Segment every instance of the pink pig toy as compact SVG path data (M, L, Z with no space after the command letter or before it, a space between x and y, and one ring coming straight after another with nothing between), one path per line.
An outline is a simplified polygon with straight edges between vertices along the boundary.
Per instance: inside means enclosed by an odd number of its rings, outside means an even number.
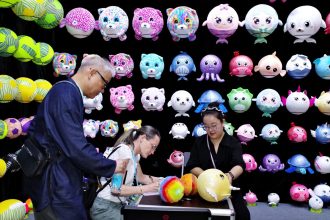
M300 126L296 126L294 122L291 122L290 126L292 127L287 131L288 138L289 140L296 143L305 142L307 141L307 134L306 130L302 127Z
M246 196L242 197L246 200L248 206L255 206L257 205L256 202L258 199L255 193L254 193L249 190L249 192L244 195Z
M158 38L158 34L162 31L164 24L163 16L160 10L149 7L144 7L146 8L136 8L134 11L134 16L132 22L133 29L135 33L135 37L137 40L141 40L143 38L152 38L153 41L156 41Z
M254 157L250 154L243 154L243 159L246 165L245 171L246 170L248 172L250 172L257 169L257 164Z
M134 62L130 55L123 53L118 53L120 54L113 55L109 55L109 59L111 64L115 67L115 72L116 70L115 76L118 80L119 79L126 76L127 78L131 78L133 74L132 72L134 68Z
M120 114L122 110L126 110L127 109L130 111L134 109L134 104L133 106L134 98L134 94L132 90L132 86L131 85L128 85L124 86L120 86L116 88L110 88L110 101L113 106L114 108L115 106L115 113Z
M244 55L240 55L238 51L236 51L234 52L234 56L231 60L229 64L230 75L239 77L252 76L253 64L253 62L250 57Z
M168 160L167 158L167 162L173 166L174 167L178 168L182 166L184 162L184 157L183 152L174 150L171 154L169 158Z
M295 201L302 202L308 201L309 197L309 193L307 187L301 184L297 184L296 182L292 182L293 186L290 189L290 194L291 198Z

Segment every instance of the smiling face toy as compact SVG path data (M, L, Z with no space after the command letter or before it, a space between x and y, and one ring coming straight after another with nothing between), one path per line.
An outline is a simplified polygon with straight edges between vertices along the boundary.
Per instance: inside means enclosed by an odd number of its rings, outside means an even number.
M236 89L232 89L230 93L227 94L229 101L230 108L237 113L242 113L246 112L250 108L252 101L253 94L249 92L249 90L248 89L244 89L240 87Z
M221 72L222 68L222 63L219 57L215 55L211 54L204 56L200 62L200 67L202 74L198 79L197 77L197 81L209 80L210 79L213 81L224 82L225 80L220 78L219 73Z
M292 127L288 130L287 135L289 140L295 143L306 142L307 140L307 134L306 130L302 127L300 126L296 126L295 123L291 122L290 126Z
M282 70L282 64L280 60L276 55L276 52L273 53L273 54L265 56L259 61L258 65L255 66L254 69L255 72L259 71L262 76L266 78L272 78L278 75L285 76L286 72L285 70Z
M238 51L234 52L234 56L231 60L229 64L230 75L239 77L252 76L253 64L253 62L250 57L249 57L245 55L240 55Z
M271 113L275 112L280 106L281 104L281 100L280 96L277 91L276 91L272 89L263 89L258 95L256 99L253 99L253 101L256 101L256 104L260 111L264 112L262 116L265 117L271 117Z

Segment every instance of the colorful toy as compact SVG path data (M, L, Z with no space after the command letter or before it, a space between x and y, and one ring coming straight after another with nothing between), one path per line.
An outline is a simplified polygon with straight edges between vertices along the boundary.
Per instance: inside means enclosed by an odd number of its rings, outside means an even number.
M231 195L231 190L239 190L239 188L233 187L230 184L228 177L221 171L217 169L208 169L204 171L198 176L197 182L198 192L201 197L205 200L211 202L218 202L223 200Z
M311 37L318 32L321 27L326 29L326 25L319 10L312 6L308 5L304 5L296 8L288 15L286 23L284 25L284 32L288 31L291 35L297 38L293 43L301 43L305 41L309 43L316 43L316 40Z
M115 70L116 71L115 76L117 79L121 79L123 77L131 78L133 75L132 70L133 72L134 66L134 62L130 55L123 53L118 53L120 54L113 55L109 55L109 59L111 64L114 66Z
M203 135L207 133L206 132L204 128L203 123L200 123L196 125L193 130L192 135L194 137L198 137Z
M57 77L60 75L64 75L69 77L73 75L75 70L76 66L77 55L72 55L68 53L61 53L55 52L54 54L53 63L52 63L55 73L54 71L54 76Z
M266 172L264 171L275 173L279 171L284 169L285 167L284 163L281 163L281 161L279 157L275 154L268 154L263 157L263 162L262 160L263 165L261 165L260 164L259 169L261 172Z
M330 97L330 91L327 92L323 91L322 91L319 97L320 98L316 98L315 101L314 105L317 107L320 112L326 115L330 116L330 101L329 103Z
M219 108L223 113L227 113L227 109L226 108L223 104L225 101L222 97L217 91L213 90L206 90L197 101L199 104L196 109L195 112L196 113L200 113L204 108L208 106L209 103L215 102L219 103L218 109Z
M306 174L306 169L310 174L314 174L314 170L311 168L310 167L310 163L307 159L306 157L301 154L295 154L295 155L288 159L288 163L290 166L289 168L285 170L287 173L298 172L296 173Z
M6 103L10 102L14 100L18 92L18 88L17 83L15 79L8 75L0 75L0 103Z
M290 125L291 126L287 133L288 137L288 139L292 142L297 143L306 142L307 140L307 134L306 130L302 127L300 126L296 126L294 122L291 122Z
M161 11L157 9L149 7L144 7L146 8L137 8L134 10L134 14L132 22L133 29L135 33L135 37L137 40L141 40L143 38L152 38L153 41L157 41L159 33L162 31L164 24L163 15Z
M189 133L190 135L190 131L189 131L187 126L183 123L174 123L169 133L170 134L172 134L173 138L176 139L185 139L185 138Z
M319 184L315 186L313 192L314 190L315 195L321 198L324 203L329 203L330 201L330 187L326 184Z
M280 136L283 131L279 129L279 127L277 125L273 124L266 124L262 129L260 136L265 140L271 143L272 144L277 144L277 142L276 142Z
M29 78L25 77L20 77L16 79L18 90L18 92L15 98L16 101L23 103L28 103L34 100L34 99L37 94L37 85L34 81Z
M163 110L163 106L165 102L165 92L164 88L159 89L155 87L151 87L146 89L144 88L140 91L142 92L141 101L142 104L144 109L147 111L161 111Z
M37 43L36 44L36 54L35 56L32 60L35 64L44 66L52 62L54 55L54 51L52 47L48 44L43 42L39 42Z
M253 36L257 38L254 43L254 44L259 43L267 43L267 40L265 38L274 32L278 25L282 26L283 25L282 21L278 18L278 14L274 8L268 5L264 4L258 4L250 9L247 13L244 21L242 21L242 26L245 25L246 30Z
M294 55L288 60L288 61L286 65L286 70L289 76L295 79L301 79L305 77L310 73L312 66L310 61L306 55L298 54Z
M174 108L172 109L178 112L175 116L175 117L184 116L189 117L189 114L185 113L188 111L194 106L195 106L195 103L192 96L188 91L182 90L178 90L172 94L171 99L166 106L170 107Z
M276 193L270 193L267 198L268 198L268 205L272 207L277 207L280 200L280 198L278 194Z
M172 166L177 168L182 167L182 166L184 162L184 157L183 152L174 150L171 154L170 156L167 160L168 163L172 165Z
M208 25L207 26L208 30L215 36L218 37L216 44L220 43L224 43L228 44L227 38L234 34L236 31L238 27L238 25L242 26L237 13L232 7L227 4L220 4L212 9L209 13L207 17L207 20L203 22L202 26Z
M253 127L249 124L245 124L243 125L242 125L236 130L235 131L237 134L238 139L241 141L241 144L246 145L248 144L246 143L254 139L258 135L255 135L255 131Z
M98 9L99 18L98 20L99 28L104 40L107 41L111 40L113 38L119 38L120 41L123 41L127 39L127 37L126 32L129 26L129 21L128 17L126 13L122 8L115 6L110 6L106 8L102 8Z
M25 216L29 211L30 210L29 205L28 203L24 203L19 200L15 199L8 199L1 202L0 203L0 219L3 220L23 220Z
M315 194L312 189L308 189L308 191L311 196L311 199L310 197L308 204L309 202L310 212L321 214L319 213L322 213L323 203L322 199Z
M187 76L193 72L196 72L196 67L193 60L191 56L184 52L179 52L181 53L174 57L170 66L170 72L174 72L178 77L179 75L178 81L183 80L188 80L187 77Z
M34 118L34 116L29 116L31 117L24 117L17 119L20 121L22 129L21 135L25 136L26 134L27 136L27 133L32 121Z
M154 53L149 53L151 54L142 54L141 57L140 68L142 75L143 78L146 79L149 77L151 78L160 79L164 69L164 62L163 57L160 56Z
M249 190L249 192L245 194L244 198L243 196L244 200L246 200L248 206L255 206L257 205L256 201L258 201L258 199L255 193L254 193Z
M141 128L142 122L142 120L138 120L134 121L135 120L131 120L127 122L128 123L123 124L123 127L124 131L127 131L131 129L137 129Z
M197 77L197 81L207 80L211 79L213 81L224 82L225 80L220 78L219 73L221 72L222 68L222 63L219 57L215 55L211 54L204 56L200 62L200 67L202 74L198 79Z
M13 56L17 59L22 62L28 62L32 60L36 56L36 52L37 48L36 47L36 43L31 37L23 35L21 35L17 37L18 42L18 46L16 50L13 54Z
M180 179L182 183L184 186L184 196L188 197L196 195L198 193L197 182L197 178L194 174L190 173L186 174L184 174Z
M282 70L282 64L280 60L276 55L276 52L272 53L274 54L264 56L254 68L254 71L257 72L259 71L262 76L266 78L272 78L278 75L283 76L281 77L285 76L286 72L285 70Z
M163 202L168 203L175 203L182 199L182 198L184 194L184 186L178 177L174 176L168 176L161 181L160 186L159 193L160 191L160 197Z
M58 26L60 22L63 18L64 14L63 6L61 4L58 0L47 0L47 2L45 6L45 10L46 10L44 15L35 21L40 27L47 29L52 29Z
M93 32L94 28L99 29L98 25L95 20L93 16L88 10L84 8L79 7L73 9L69 11L65 17L61 21L59 27L63 28L65 25L67 30L72 36L80 39L88 37Z
M263 112L262 117L271 117L271 113L275 112L280 106L281 104L281 100L280 96L276 90L270 89L263 89L258 95L256 99L252 99L252 101L256 101L256 104L259 110L260 110Z
M243 154L242 157L243 155L243 159L245 163L246 167L245 166L245 171L250 172L257 169L257 162L256 162L254 157L250 154Z
M12 7L20 1L21 0L0 0L0 8L10 8Z
M106 120L102 122L101 122L99 127L101 132L101 135L105 137L110 137L114 138L118 132L119 130L118 122L111 120Z
M193 9L185 6L180 6L173 9L174 8L167 8L166 12L168 16L167 22L167 26L172 36L173 41L178 41L182 38L188 38L190 42L196 39L196 34L195 34L198 28L199 24L199 19L196 10Z
M319 125L317 127L315 131L313 130L309 130L311 131L311 135L316 139L316 141L322 144L326 144L330 143L330 124L326 123L325 124Z
M98 95L93 98L88 98L85 96L83 96L83 104L85 109L85 113L89 114L94 110L96 109L100 111L101 110L103 109L102 100L103 102L103 97L102 93L99 93Z
M330 13L329 13L326 18L325 23L326 21L326 25L325 34L330 34Z
M293 184L290 189L290 195L292 199L292 200L300 202L304 202L308 200L309 196L309 194L308 190L306 186L301 184L297 184L296 182L291 183Z
M12 8L13 12L20 18L27 21L32 21L36 20L40 18L45 14L46 10L46 6L48 2L47 0L19 0Z
M320 58L315 59L313 62L315 65L315 71L319 77L326 80L330 80L330 67L329 69L330 61L330 55L328 55L324 54L324 56Z
M95 138L97 133L98 133L100 124L100 122L99 120L87 119L89 120L85 119L84 118L83 124L83 128L85 137L88 137Z
M8 132L8 127L6 122L0 119L0 140L5 138L7 136Z
M232 110L237 113L242 113L246 112L250 108L252 101L253 95L248 89L244 89L240 87L236 88L238 89L232 89L231 92L227 94L228 99L229 101L229 105Z
M49 91L52 87L52 85L49 81L42 79L36 79L35 82L37 86L37 93L35 97L34 96L34 101L41 103Z
M319 154L321 155L317 156L316 157L314 161L314 164L316 171L320 172L321 174L325 174L330 173L330 157L326 156L323 156L320 152Z
M230 60L229 67L230 73L228 73L232 76L243 77L248 76L252 76L253 64L253 62L250 57L249 57L245 55L240 55L238 51L235 51L234 53L234 57Z
M7 137L11 139L17 138L17 137L21 135L22 131L22 126L20 122L20 121L15 118L8 118L4 120L7 125Z
M8 28L0 27L0 56L3 57L7 57L12 56L17 49L19 44L17 35L16 34L16 33L9 29Z
M110 101L112 105L115 109L115 113L118 114L120 114L122 110L126 110L127 108L130 112L131 111L135 108L134 107L133 103L135 98L134 94L132 90L132 86L131 85L127 85L125 86L121 86L114 88L110 88Z
M300 115L306 112L309 108L310 107L314 105L315 97L311 97L311 99L309 99L307 95L307 91L305 89L302 93L299 85L297 91L293 92L290 89L288 92L288 97L286 98L283 96L281 97L282 105L286 107L289 112L296 115Z
M235 128L232 124L226 121L224 121L224 129L227 134L233 136L233 135Z

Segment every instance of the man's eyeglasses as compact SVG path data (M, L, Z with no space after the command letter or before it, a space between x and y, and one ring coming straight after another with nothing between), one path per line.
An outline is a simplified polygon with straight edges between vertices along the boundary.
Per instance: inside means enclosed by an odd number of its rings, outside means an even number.
M104 83L104 88L106 88L109 82L109 81L106 80L99 71L96 71L96 72L100 77Z
M219 125L217 124L213 124L215 125L208 126L204 125L202 126L205 131L210 131L210 130L214 131L217 130Z

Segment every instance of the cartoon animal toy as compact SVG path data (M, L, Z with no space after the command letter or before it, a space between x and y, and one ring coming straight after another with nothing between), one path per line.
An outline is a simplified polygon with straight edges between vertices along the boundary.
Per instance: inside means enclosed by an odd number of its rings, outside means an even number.
M324 56L320 58L315 59L313 62L315 65L315 71L319 77L326 80L330 80L330 67L329 69L330 63L330 55L328 55L324 54Z
M242 26L237 13L232 7L227 4L220 4L212 9L209 13L207 17L207 20L203 22L202 26L207 26L208 29L211 33L219 39L216 42L216 44L220 43L224 43L228 44L228 42L227 38L234 34L236 31L238 27L238 25Z
M199 104L195 111L195 113L199 113L211 103L214 102L220 103L219 104L218 108L224 113L227 113L227 109L223 104L225 101L222 97L217 91L213 90L206 90L197 101Z
M241 144L246 145L248 144L246 143L254 139L258 135L255 135L255 131L253 127L249 124L245 124L243 125L242 125L236 130L235 131L237 134L238 139L241 141Z
M132 22L133 29L135 33L135 37L137 40L141 40L143 38L152 38L153 41L157 41L159 33L162 31L164 24L163 15L161 11L157 9L149 7L144 7L146 8L137 8L134 10L134 14Z
M67 31L73 36L80 39L88 37L93 32L94 28L99 29L98 25L93 16L88 10L84 8L79 7L73 9L69 11L65 17L61 21L59 27L62 28L66 26Z
M109 55L109 59L111 64L114 66L115 70L115 76L117 79L121 79L123 77L131 78L133 74L132 72L134 68L134 62L130 55L123 53L119 53L115 55Z
M118 132L119 130L118 122L111 120L106 120L102 122L101 122L99 127L101 132L101 135L105 137L110 137L114 138Z
M295 154L295 155L288 159L288 163L290 166L289 168L285 170L287 173L298 172L296 173L306 174L306 169L310 174L314 174L314 170L311 168L310 167L310 163L307 159L306 157L301 154Z
M182 166L184 162L184 156L183 152L174 150L171 154L170 156L167 160L168 163L172 165L172 166L177 168L182 167Z
M262 117L271 117L271 113L275 112L280 106L281 104L281 100L280 96L276 90L270 89L263 89L258 95L256 99L252 99L252 101L256 101L256 104L260 111L261 110L263 112Z
M242 155L246 166L245 170L248 172L250 172L257 169L257 162L256 162L254 157L250 154L244 154Z
M198 137L203 135L207 133L206 132L204 128L203 123L200 123L196 125L193 130L192 135L194 137Z
M128 17L126 13L122 8L115 6L110 6L106 8L99 8L98 11L99 17L98 21L100 32L103 37L104 41L109 41L113 38L117 38L121 41L123 41L127 39L127 37L126 33L129 26L129 21Z
M307 95L307 91L305 89L302 93L300 87L299 85L297 91L293 92L290 89L288 92L288 97L286 98L283 96L281 97L282 105L286 107L289 112L296 115L300 115L306 112L309 108L310 107L314 105L315 97L311 97L311 99L309 99Z
M259 71L262 76L266 78L272 78L278 75L283 76L281 77L285 76L286 72L285 70L282 70L282 64L280 60L276 55L276 52L272 53L274 54L264 56L254 68L254 71L257 72Z
M166 106L171 107L178 112L174 117L183 116L189 117L189 114L185 113L191 109L191 107L195 106L195 103L192 96L188 91L182 90L178 90L172 94L171 99Z
M330 187L325 183L323 184L319 184L314 187L314 190L313 190L316 195L317 196L321 198L324 203L329 203L330 201Z
M88 137L95 138L97 133L98 133L100 124L100 122L99 120L87 119L89 120L85 119L84 118L83 124L83 128L85 137Z
M326 25L325 34L330 34L330 13L329 13L326 18L325 23L326 21Z
M85 113L89 114L95 109L99 110L99 111L103 109L102 100L103 102L103 97L102 93L99 93L98 95L93 98L88 98L85 96L83 96L83 104L85 109Z
M229 101L229 105L232 110L237 113L242 113L246 112L250 108L252 101L253 95L248 89L244 89L240 87L236 88L238 89L232 89L231 92L227 94L228 99Z
M295 123L293 122L291 122L290 125L291 126L287 133L288 139L292 142L297 143L306 142L307 140L307 133L305 129L303 127L295 125Z
M273 124L266 124L262 129L260 136L265 140L271 143L272 144L277 144L277 142L276 142L280 136L283 131L279 129L279 127L277 125Z
M284 25L284 32L289 32L293 36L297 38L293 43L301 43L305 41L309 43L316 43L316 40L311 37L318 32L321 27L326 29L326 25L319 10L312 6L308 5L304 5L296 8L288 15L286 23Z
M319 154L321 155L317 156L316 157L314 161L314 164L316 171L320 172L321 174L325 174L330 173L330 157L326 156L323 156L320 152Z
M114 88L110 88L110 101L113 107L115 107L115 113L120 114L122 110L126 110L127 108L130 112L131 111L135 108L134 107L133 103L135 98L134 94L132 90L132 86L131 85L127 85L125 86L121 86Z
M311 130L311 134L316 140L318 142L322 144L326 144L330 143L330 124L326 123L325 124L319 125L317 127L315 131L313 130Z
M191 56L184 52L179 52L181 53L174 57L170 66L170 72L174 72L178 77L179 75L178 81L181 80L188 80L187 77L187 76L193 72L196 72L196 67L193 60Z
M317 213L322 213L323 203L322 199L315 194L312 189L308 189L308 191L311 196L311 199L310 197L308 204L309 202L310 212Z
M270 3L272 3L276 2L276 0L269 0ZM281 0L282 3L284 3L288 0Z
M141 128L142 122L142 120L138 120L134 121L135 120L132 120L128 121L129 122L123 124L123 127L124 131L127 131L131 129L137 129Z
M272 207L277 207L279 203L280 199L279 195L276 193L270 193L267 198L268 198L268 205Z
M320 112L326 115L330 116L330 91L328 91L328 92L322 91L319 97L320 98L316 98L315 101L314 105L317 107Z
M244 21L242 21L242 26L245 25L246 30L253 36L257 38L254 43L254 44L259 43L267 43L267 40L265 38L274 32L278 25L282 26L283 25L282 21L278 18L278 14L274 8L268 5L264 4L258 4L250 9L247 13Z
M202 74L198 79L197 77L197 81L209 80L210 79L213 81L224 82L225 80L220 78L219 74L222 69L222 63L219 57L215 55L211 54L204 56L200 62L200 67Z
M274 173L284 169L285 166L283 162L282 164L281 161L279 157L277 155L273 154L268 154L263 157L262 165L259 166L259 170L262 172L266 172L265 171Z
M143 54L141 55L140 68L142 75L142 76L144 79L151 78L160 79L164 69L164 62L163 57L153 53L149 53L151 54Z
M307 188L306 186L301 184L297 184L296 182L291 183L293 184L290 189L290 196L294 201L303 202L307 201L309 197L309 193Z
M249 192L245 194L244 198L243 196L244 200L246 200L248 206L256 206L257 204L256 202L258 199L255 193L254 193L249 190Z
M64 75L69 77L73 75L75 70L76 66L77 55L72 55L68 53L61 53L55 52L52 64L54 69L54 76L57 77L60 75Z
M288 60L288 61L286 65L286 70L289 76L295 79L301 79L305 77L310 73L312 66L310 61L306 55L298 54L294 55Z
M159 89L155 87L151 87L146 89L144 88L140 91L142 91L141 102L143 106L143 108L147 111L161 111L163 110L163 106L165 102L165 92L164 88Z
M198 28L199 24L199 19L196 10L193 9L189 7L184 6L180 6L173 9L174 8L167 8L166 12L168 16L167 22L167 26L172 36L173 41L178 41L182 38L188 38L190 42L196 39L196 32Z
M232 124L226 121L224 121L224 129L227 134L233 136L233 135L235 128Z
M235 51L234 53L234 57L230 60L229 67L230 73L228 73L232 76L240 77L251 76L254 74L252 73L253 67L253 62L251 58L245 55L240 55L238 51Z
M170 134L172 134L173 138L176 139L186 139L184 138L188 135L186 134L190 134L190 130L189 132L187 125L186 127L186 124L182 123L174 123L169 133Z

